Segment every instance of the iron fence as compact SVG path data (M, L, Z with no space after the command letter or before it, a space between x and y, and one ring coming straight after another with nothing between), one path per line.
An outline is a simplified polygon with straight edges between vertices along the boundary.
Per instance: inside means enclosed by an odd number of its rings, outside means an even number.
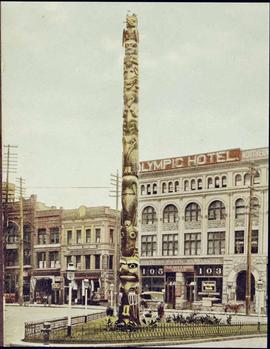
M67 316L65 317L52 319L48 320L29 322L25 322L25 340L39 338L42 334L43 325L45 322L49 322L51 326L51 333L55 333L60 330L66 329L68 324L68 318ZM99 313L76 316L71 317L71 325L74 326L83 323L85 323L102 318L103 318L107 315L104 311Z
M197 338L204 338L219 337L254 334L263 334L267 332L267 324L256 324L242 323L210 325L208 324L187 324L165 323L159 323L157 327L141 327L134 331L109 330L106 326L106 321L104 318L104 322L98 325L87 323L74 325L72 329L72 336L68 338L66 329L55 328L51 330L50 337L50 343L106 343L141 342L145 342L163 340L167 341L174 340L181 340ZM42 334L38 334L33 336L32 335L25 338L26 341L32 341L43 342Z

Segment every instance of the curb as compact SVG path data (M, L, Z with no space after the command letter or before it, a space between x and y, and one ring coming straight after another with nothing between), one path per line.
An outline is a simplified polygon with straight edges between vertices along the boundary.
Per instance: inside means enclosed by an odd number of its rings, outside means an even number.
M242 335L234 336L202 338L187 340L176 340L168 341L165 343L161 341L156 341L147 343L137 342L129 343L131 342L125 343L95 343L91 344L81 343L70 343L72 344L64 343L53 343L49 344L26 342L22 341L11 343L7 346L14 347L12 346L19 347L42 347L40 346L49 347L107 347L144 347L161 346L165 344L165 346L176 345L180 345L200 343L209 342L214 342L239 339L251 338L262 337L266 337L267 339L267 334L262 335L260 334L254 334L252 335Z

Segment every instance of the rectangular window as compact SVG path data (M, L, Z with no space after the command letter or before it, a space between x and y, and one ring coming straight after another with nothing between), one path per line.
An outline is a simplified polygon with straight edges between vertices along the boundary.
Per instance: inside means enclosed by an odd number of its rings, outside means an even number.
M86 255L85 258L85 269L90 269L90 255Z
M162 255L165 256L173 256L177 255L178 251L178 234L166 234L162 236Z
M81 256L77 256L79 255L75 256L75 266L77 269L81 269Z
M37 255L37 268L41 269L46 268L46 253L44 252L38 252Z
M85 230L86 236L86 243L90 243L91 241L91 229L87 229Z
M185 255L199 255L201 250L201 233L187 233L185 234L184 251Z
M72 244L72 230L68 230L67 233L67 244L70 245Z
M80 230L76 230L76 243L78 244L82 243L81 238L81 230L79 229Z
M101 230L102 229L99 228L95 229L95 239L96 237L95 241L96 243L100 243L101 239Z
M252 230L251 248L251 253L258 253L258 230Z
M38 244L46 244L46 229L38 229Z
M95 255L95 269L100 269L100 255Z
M14 266L18 265L18 249L7 249L5 255L5 260L6 266Z
M59 243L60 241L59 236L60 238L59 232L59 228L57 227L53 227L55 228L50 228L50 243L53 244Z
M66 267L68 267L69 263L72 263L72 256L66 256Z
M54 252L49 252L49 258L50 268L58 268L60 267L59 256L59 252L57 251L52 251Z
M113 243L113 237L114 229L110 229L110 243Z
M235 231L235 254L243 254L244 252L244 232L243 230L241 231Z
M24 252L24 265L31 265L31 251L29 249L25 249Z
M114 256L113 255L109 255L108 264L108 268L112 270L113 268L113 260Z
M225 252L225 232L209 232L208 235L208 253L209 255L213 255L224 254Z
M155 256L156 254L157 245L156 244L156 235L143 235L141 238L141 256Z

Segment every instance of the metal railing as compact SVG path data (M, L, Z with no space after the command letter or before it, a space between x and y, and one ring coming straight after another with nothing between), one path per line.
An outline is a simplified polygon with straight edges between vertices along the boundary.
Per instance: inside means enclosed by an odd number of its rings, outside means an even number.
M243 323L210 325L206 324L190 324L168 323L160 323L155 327L141 327L133 331L109 330L106 326L106 321L104 317L104 321L97 325L94 323L77 323L72 330L72 336L68 338L66 328L52 328L50 335L50 343L103 343L144 342L163 340L167 341L174 340L181 340L199 338L207 338L254 334L265 334L267 331L267 324ZM40 333L35 335L31 334L25 337L25 341L42 342L42 335Z
M68 321L68 317L66 316L67 317L58 318L47 320L31 322L25 322L25 335L24 340L34 339L40 337L42 333L43 325L46 322L50 323L51 327L51 332L53 333L58 330L62 330L67 328ZM71 325L74 326L83 323L85 323L102 318L106 317L106 313L104 310L103 312L92 314L76 316L71 317Z

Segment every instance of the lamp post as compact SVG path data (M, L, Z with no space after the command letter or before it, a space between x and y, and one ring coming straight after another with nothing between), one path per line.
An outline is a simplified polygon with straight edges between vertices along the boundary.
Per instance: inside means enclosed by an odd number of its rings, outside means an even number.
M89 280L90 279L85 279L82 281L84 281L85 297L85 316L87 316L87 308L88 296Z
M73 263L69 263L68 265L67 272L67 278L69 281L69 308L68 321L67 334L70 338L71 336L71 307L72 289L72 281L74 280L75 276L75 271L76 271L75 267Z
M258 280L257 285L258 296L257 294L258 300L257 302L258 306L258 329L260 332L260 322L261 312L261 308L262 304L261 304L263 288L263 284L262 280Z
M113 299L114 284L111 283L110 286L110 302L112 309L114 304Z

